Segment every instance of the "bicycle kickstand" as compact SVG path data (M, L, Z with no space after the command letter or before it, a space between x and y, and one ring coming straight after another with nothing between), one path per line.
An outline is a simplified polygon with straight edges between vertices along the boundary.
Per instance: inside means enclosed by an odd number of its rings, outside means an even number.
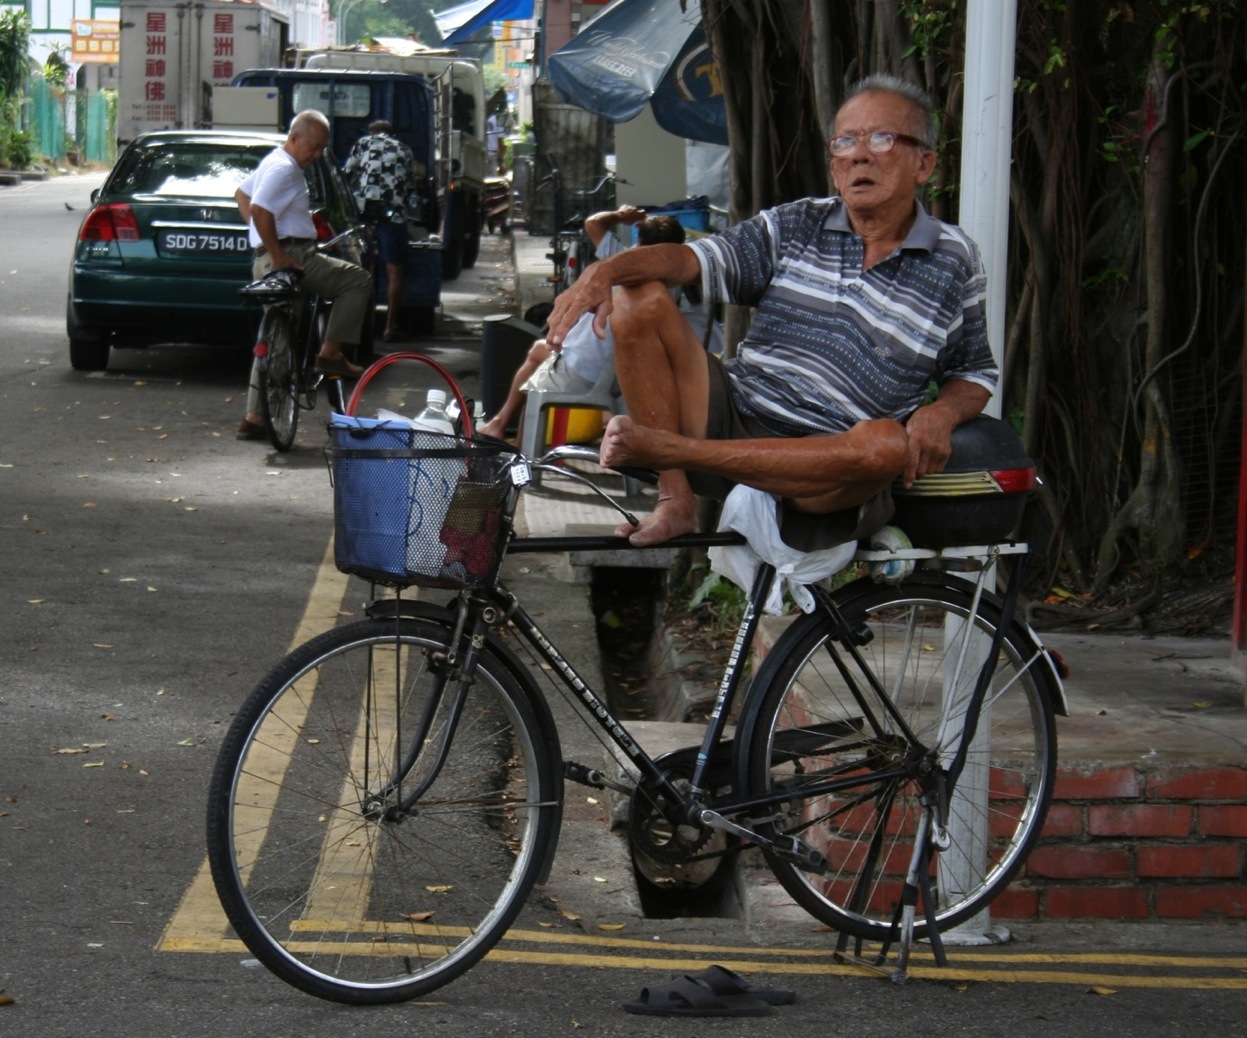
M930 867L932 840L932 809L928 807L918 834L918 840L900 900L893 918L893 933L899 928L900 933L897 951L897 961L891 977L893 983L902 984L908 980L907 970L909 957L914 945L914 925L918 897L922 899L928 938L937 967L947 967L947 958L937 922L935 901L931 885Z

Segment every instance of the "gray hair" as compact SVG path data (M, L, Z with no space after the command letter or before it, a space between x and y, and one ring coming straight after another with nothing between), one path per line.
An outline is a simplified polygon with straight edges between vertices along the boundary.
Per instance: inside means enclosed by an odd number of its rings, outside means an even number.
M934 150L938 142L938 133L935 120L934 103L930 95L918 85L893 75L882 73L876 73L863 78L852 85L841 103L841 107L850 100L862 94L878 92L895 94L910 102L917 109L918 116L914 127L916 136L929 148Z
M313 123L320 126L329 134L330 130L330 124L328 119L321 111L314 109L305 109L296 114L290 123L289 134L295 136L305 133Z

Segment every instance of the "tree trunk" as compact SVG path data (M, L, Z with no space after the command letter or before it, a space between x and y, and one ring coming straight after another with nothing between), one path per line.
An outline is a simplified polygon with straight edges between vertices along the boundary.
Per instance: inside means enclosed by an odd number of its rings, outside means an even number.
M1146 135L1143 153L1143 217L1145 231L1144 262L1147 307L1145 344L1142 371L1149 374L1136 399L1143 408L1138 477L1130 496L1112 520L1101 541L1095 580L1096 590L1104 589L1118 564L1120 538L1128 528L1137 531L1142 554L1158 570L1170 564L1180 555L1182 534L1180 493L1169 408L1155 376L1167 351L1168 332L1167 263L1170 249L1176 114L1169 110L1168 89L1173 80L1161 57L1161 49L1172 44L1171 40L1157 35L1144 101Z

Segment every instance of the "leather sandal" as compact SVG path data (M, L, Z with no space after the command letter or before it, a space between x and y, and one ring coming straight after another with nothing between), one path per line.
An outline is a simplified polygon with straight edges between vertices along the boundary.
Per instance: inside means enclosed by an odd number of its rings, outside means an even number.
M344 356L340 355L336 357L317 357L314 366L315 371L320 374L333 374L353 378L357 378L365 371L361 366L353 364Z

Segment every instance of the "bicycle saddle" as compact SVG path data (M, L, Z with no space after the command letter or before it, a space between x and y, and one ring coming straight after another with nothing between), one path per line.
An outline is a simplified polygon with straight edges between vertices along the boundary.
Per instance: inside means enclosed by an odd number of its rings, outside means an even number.
M266 302L288 298L297 293L302 274L300 270L293 268L281 268L270 271L260 279L252 282L239 290L242 295Z

